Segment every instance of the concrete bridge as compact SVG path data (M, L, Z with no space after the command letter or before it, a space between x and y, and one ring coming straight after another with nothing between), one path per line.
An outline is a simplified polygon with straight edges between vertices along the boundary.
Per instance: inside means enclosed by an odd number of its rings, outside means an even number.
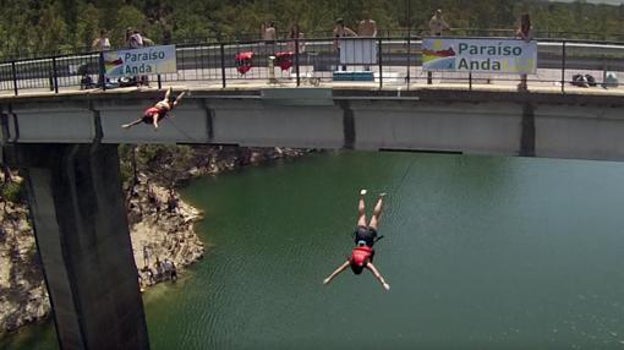
M519 93L510 88L488 85L475 86L471 91L447 85L406 91L394 88L380 90L368 87L300 88L269 88L261 84L254 88L226 90L191 89L191 93L174 112L175 118L165 120L159 130L143 125L127 130L119 126L141 116L143 110L162 97L163 92L152 89L138 91L134 88L91 94L65 94L5 99L2 104L2 137L5 145L48 144L182 143L187 144L230 144L242 146L380 150L428 151L476 154L610 160L624 160L624 143L621 136L624 131L624 93L619 90L578 90L562 94L554 87L534 88L531 93Z
M148 125L140 125L126 131L119 126L141 116L143 110L162 97L163 91L131 88L89 93L71 90L56 94L22 93L17 97L0 97L0 126L3 162L23 168L27 174L28 195L37 242L51 299L59 342L64 349L146 349L150 346L131 247L121 187L117 144L124 143L235 144L242 146L276 146L357 150L397 150L607 160L624 160L624 93L619 89L568 89L565 94L552 84L532 84L530 93L517 93L512 84L467 84L402 85L350 84L326 83L320 88L273 87L257 82L226 89L179 85L177 89L191 87L191 93L175 111L175 118L164 121L158 132Z

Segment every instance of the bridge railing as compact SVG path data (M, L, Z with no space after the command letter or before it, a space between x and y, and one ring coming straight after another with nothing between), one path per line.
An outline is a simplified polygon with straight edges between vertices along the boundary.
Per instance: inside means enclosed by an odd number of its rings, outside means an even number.
M176 46L177 73L147 76L151 85L190 85L202 87L223 88L259 84L269 84L293 86L321 85L335 80L336 70L343 68L333 39L306 39L301 41L281 40L271 43L257 41ZM29 92L57 92L93 87L107 89L135 83L130 79L121 79L102 84L100 73L104 64L100 53L74 54L32 59L16 60L0 63L0 93L17 95ZM345 64L347 71L371 71L374 77L371 85L379 88L417 84L457 84L471 89L476 84L515 84L519 80L518 75L482 73L450 72L427 74L422 68L422 39L417 37L376 38L377 62L368 66L360 64ZM624 66L624 44L617 43L555 40L543 40L538 41L538 73L529 76L529 86L558 86L564 93L576 74L591 75L598 86L606 85L607 71L624 77ZM236 58L238 54L252 52L249 70L240 67L248 63ZM371 84L371 82L348 81L349 84ZM279 54L292 52L283 59Z

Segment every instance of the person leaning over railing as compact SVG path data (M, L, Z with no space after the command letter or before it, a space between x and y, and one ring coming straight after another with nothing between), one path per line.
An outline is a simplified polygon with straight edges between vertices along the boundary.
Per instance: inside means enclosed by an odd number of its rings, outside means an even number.
M520 25L516 32L516 37L528 43L532 40L533 36L533 31L529 14L526 13L521 15L520 20ZM527 74L524 73L520 75L521 79L517 87L519 91L528 91L527 82Z

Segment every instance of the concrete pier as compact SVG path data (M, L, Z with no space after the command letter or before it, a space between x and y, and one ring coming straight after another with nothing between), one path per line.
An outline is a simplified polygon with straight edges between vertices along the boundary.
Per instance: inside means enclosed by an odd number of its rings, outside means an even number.
M87 144L24 144L4 147L5 159L8 163L26 170L30 209L38 248L43 264L45 277L54 313L55 324L60 347L64 349L150 349L146 324L133 256L121 186L117 145Z

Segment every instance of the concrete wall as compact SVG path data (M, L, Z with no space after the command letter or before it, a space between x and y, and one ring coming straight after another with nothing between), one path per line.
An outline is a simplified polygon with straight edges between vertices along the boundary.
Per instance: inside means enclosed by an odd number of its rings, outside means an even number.
M541 105L535 109L536 135L536 156L541 157L616 160L624 160L624 108L607 105L603 107L593 106L555 106Z
M106 143L209 143L211 130L209 110L203 105L201 100L189 100L172 111L173 118L168 118L160 122L161 127L156 131L152 125L141 124L129 129L124 129L120 126L142 117L144 110L150 107L156 101L146 101L142 100L124 105L95 105L98 110L102 128L102 138L101 142Z
M214 128L213 143L219 143L238 144L242 146L251 146L270 147L277 146L307 148L342 148L344 140L343 127L343 111L338 107L333 105L329 106L293 106L276 104L258 99L254 100L230 101L226 100L211 102L210 105L214 112L213 126Z
M89 103L81 103L69 105L50 103L39 103L37 104L18 104L13 107L8 119L8 126L10 134L9 141L17 141L23 143L88 143L95 139L94 112L89 107Z
M484 104L469 104L463 103L437 104L425 102L397 102L353 101L350 106L354 113L356 136L355 148L372 150L383 149L406 149L413 150L512 155L518 155L521 135L522 106L515 104L492 103Z
M237 92L196 92L185 98L179 108L173 111L175 118L163 120L157 132L149 125L141 124L127 130L120 126L141 117L144 110L162 97L163 91L108 93L91 96L56 96L56 103L43 98L30 100L22 98L2 107L2 130L4 142L27 143L55 142L152 143L230 144L265 147L279 146L309 148L378 150L385 149L452 152L499 155L518 155L565 158L621 160L624 156L624 143L622 139L624 98L618 96L564 95L558 93L541 93L481 92L434 90L404 91L401 98L391 91L366 90L294 89L279 88Z

